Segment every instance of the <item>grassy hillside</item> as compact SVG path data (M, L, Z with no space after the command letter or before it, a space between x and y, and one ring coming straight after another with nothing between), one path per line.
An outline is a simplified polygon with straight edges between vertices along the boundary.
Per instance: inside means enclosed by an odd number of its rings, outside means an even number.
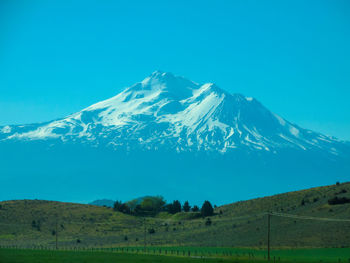
M180 213L173 215L163 213L153 218L149 217L145 219L115 212L110 208L88 205L36 200L21 200L0 202L0 246L15 245L26 247L55 246L56 228L58 233L58 243L60 247L86 247L143 246L146 238L146 245L160 246L253 247L260 248L266 247L267 225L267 211L279 213L325 218L350 219L350 204L329 205L328 200L335 197L350 197L350 183L326 186L234 203L217 208L215 216L211 217L211 225L206 224L207 218L199 218L193 213ZM271 216L271 244L274 248L305 247L350 247L350 222L337 222L300 219Z

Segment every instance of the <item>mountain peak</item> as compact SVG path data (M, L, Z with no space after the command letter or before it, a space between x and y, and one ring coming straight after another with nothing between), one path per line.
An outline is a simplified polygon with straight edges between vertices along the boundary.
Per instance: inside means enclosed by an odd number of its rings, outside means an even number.
M145 83L145 84L149 82L155 81L164 82L170 81L176 78L180 78L178 76L174 76L173 74L169 72L165 72L158 70L156 70L143 80L141 83Z
M166 92L172 96L178 97L179 99L183 99L192 95L192 90L197 89L199 85L183 77L174 75L169 72L165 72L157 70L143 80L139 83L135 84L132 88L134 90L160 90Z
M174 77L174 74L170 73L172 72L167 72L159 70L157 70L153 72L151 72L153 73L149 76L153 78L170 77Z

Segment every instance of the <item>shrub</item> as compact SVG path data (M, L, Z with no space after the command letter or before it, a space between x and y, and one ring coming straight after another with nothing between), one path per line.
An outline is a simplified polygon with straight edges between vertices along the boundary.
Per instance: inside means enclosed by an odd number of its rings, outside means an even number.
M194 205L192 209L193 212L199 212L199 207L196 205Z
M37 221L37 223L34 219L31 224L32 228L36 228L38 231L41 231L41 224L40 220Z
M334 205L343 204L350 203L350 198L344 197L338 198L340 197L335 197L328 200L328 202L329 205Z
M205 223L206 226L211 226L212 222L210 218L207 218L206 222Z

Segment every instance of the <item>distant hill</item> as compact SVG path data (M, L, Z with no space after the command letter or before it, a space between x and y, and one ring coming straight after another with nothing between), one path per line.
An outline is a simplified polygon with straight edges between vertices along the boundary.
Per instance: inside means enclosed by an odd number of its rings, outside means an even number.
M350 196L350 182L335 185L325 186L233 203L215 208L216 215L211 217L209 224L207 218L196 218L196 214L183 212L173 215L162 213L155 217L147 217L144 224L144 218L127 215L114 211L110 208L91 205L35 200L20 200L0 202L0 245L37 246L41 245L54 246L55 241L56 221L58 228L58 241L60 246L143 246L146 228L146 245L200 246L249 247L266 247L267 225L267 211L272 212L271 221L271 247L350 247L350 222L340 222L331 220L344 219L350 220L350 203L336 204L329 204L329 200L348 200Z
M101 206L112 207L114 206L115 201L108 199L99 199L101 200L96 200L89 203L91 205Z

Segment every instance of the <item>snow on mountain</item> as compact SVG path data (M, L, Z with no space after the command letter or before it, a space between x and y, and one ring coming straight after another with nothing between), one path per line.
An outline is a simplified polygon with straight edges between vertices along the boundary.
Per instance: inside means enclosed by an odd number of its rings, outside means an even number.
M0 127L0 141L12 141L16 140L25 141L50 140L54 143L62 142L67 143L83 143L98 147L108 147L116 150L122 149L131 151L135 149L151 150L164 149L180 152L197 151L215 151L224 153L238 149L253 151L264 151L276 153L281 149L290 148L304 150L322 150L337 156L341 150L341 142L334 138L301 128L294 124L271 112L255 99L238 94L231 94L211 83L201 85L170 73L156 71L142 81L126 89L114 97L97 103L79 112L70 115L62 119L40 124L24 125L19 126L13 125Z

